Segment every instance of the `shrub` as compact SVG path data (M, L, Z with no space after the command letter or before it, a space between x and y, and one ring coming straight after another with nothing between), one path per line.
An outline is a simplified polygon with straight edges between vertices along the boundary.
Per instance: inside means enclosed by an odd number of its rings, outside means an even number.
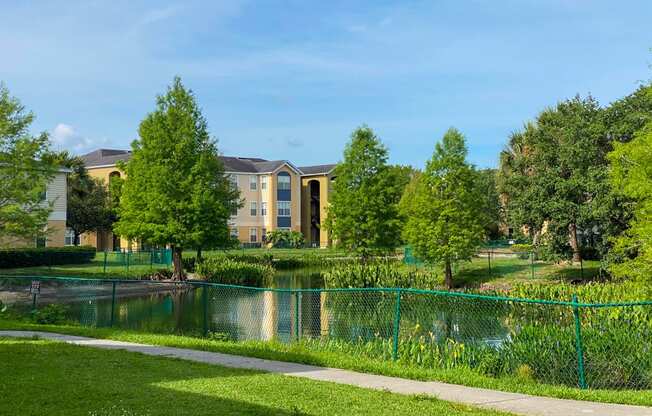
M305 244L305 238L301 232L286 230L274 230L267 233L265 241L271 245L276 248L303 248Z
M58 324L63 323L66 319L66 314L68 311L68 307L60 304L50 304L41 308L33 313L33 319L36 323L41 324Z
M270 265L247 263L226 258L211 257L204 260L196 266L196 273L203 279L215 283L262 287L270 284L275 272Z
M433 289L441 285L441 279L433 270L406 268L401 263L394 261L376 261L368 263L355 263L336 265L330 270L324 273L324 281L327 288L362 288L373 287Z
M155 281L162 280L168 280L172 279L173 271L169 269L159 269L153 272L151 271L146 273L140 276L140 280L151 280Z
M518 258L523 259L527 259L530 257L531 253L533 250L533 246L530 244L514 244L510 246L510 251L511 251L517 254Z
M0 268L9 268L26 267L90 263L94 258L96 254L96 248L88 246L79 246L81 247L34 248L0 249Z

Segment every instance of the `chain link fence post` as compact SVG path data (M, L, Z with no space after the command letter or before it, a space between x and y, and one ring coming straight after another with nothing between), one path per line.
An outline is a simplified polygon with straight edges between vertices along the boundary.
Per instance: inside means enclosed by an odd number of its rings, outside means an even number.
M300 304L299 306L300 298L300 292L295 290L294 315L295 339L298 341L300 340L300 327L299 329L300 321L299 315L300 313Z
M395 314L394 318L393 335L393 343L392 358L395 362L398 358L398 354L399 334L400 330L401 310L401 288L396 289Z
M535 267L534 256L534 252L530 252L531 273L531 278L534 279L535 277Z
M493 276L492 275L491 258L492 250L489 250L487 253L488 262L489 276Z
M573 309L575 325L575 335L577 356L578 366L578 377L579 385L582 390L587 388L585 375L584 358L583 344L582 340L581 325L577 295L574 295L572 300L573 304Z
M206 337L208 336L208 319L209 321L208 312L208 287L209 286L205 285L202 287L202 291L203 313L203 336Z
M115 312L116 300L116 281L112 281L112 298L110 314L110 327L113 327L114 323Z

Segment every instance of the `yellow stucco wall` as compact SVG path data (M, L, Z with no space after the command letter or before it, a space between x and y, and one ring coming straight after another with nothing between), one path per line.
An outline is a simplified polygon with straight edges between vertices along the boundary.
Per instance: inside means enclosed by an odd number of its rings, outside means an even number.
M314 175L302 178L301 184L302 218L302 232L308 244L317 243L311 240L311 214L310 209L311 203L310 186L310 182L317 181L320 186L320 222L322 226L320 229L319 246L324 247L330 246L330 242L329 234L323 226L326 220L327 212L326 208L329 200L330 184L330 175Z

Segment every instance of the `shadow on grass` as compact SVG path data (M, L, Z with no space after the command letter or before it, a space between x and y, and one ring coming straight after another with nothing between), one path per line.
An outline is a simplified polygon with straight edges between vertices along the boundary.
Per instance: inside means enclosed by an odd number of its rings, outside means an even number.
M101 415L215 414L224 415L298 415L303 413L258 404L245 400L238 400L228 396L237 396L238 385L248 382L233 379L255 375L261 372L214 367L188 362L174 361L158 357L149 357L122 351L97 350L56 343L23 340L23 342L0 343L0 356L5 357L0 364L1 374L13 374L0 383L0 396L5 398L0 403L0 414ZM179 389L169 387L179 385Z

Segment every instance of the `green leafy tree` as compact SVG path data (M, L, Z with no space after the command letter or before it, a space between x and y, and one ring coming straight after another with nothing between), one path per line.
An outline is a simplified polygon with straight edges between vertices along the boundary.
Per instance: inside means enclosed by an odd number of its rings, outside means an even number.
M141 240L154 245L170 245L173 251L174 279L183 279L182 252L184 248L206 248L223 245L230 240L227 223L234 205L241 206L238 191L231 186L224 172L215 141L210 138L206 122L196 102L194 94L182 85L180 78L176 77L165 95L157 97L156 110L145 117L139 128L139 138L132 143L132 158L121 166L126 175L121 191L118 221L114 228L115 232L128 238Z
M515 134L513 138L520 148L520 153L511 158L508 151L501 170L508 186L508 199L512 218L521 223L517 227L527 226L533 235L545 227L544 239L549 251L559 256L572 257L573 261L581 261L580 231L586 239L595 230L599 231L601 221L599 200L609 193L606 155L611 145L606 136L600 106L591 96L585 99L576 97L559 103L556 107L544 110L537 118L535 123L527 125L524 132ZM511 169L508 175L504 174L505 168Z
M608 155L612 165L610 173L610 178L614 187L621 190L624 195L635 203L634 216L628 228L622 235L615 239L614 253L617 258L610 266L611 273L618 278L633 278L650 280L652 275L652 123L648 123L647 127L635 135L633 140L627 143L616 143L613 151Z
M73 244L78 245L80 235L87 232L98 232L110 229L114 219L113 209L107 188L103 181L90 177L82 159L65 151L55 156L60 166L68 167L72 172L68 175L67 202L67 226L72 229L75 235Z
M500 237L500 228L502 220L502 210L496 183L497 169L483 169L478 172L478 197L482 203L482 212L485 234L489 239L496 239Z
M48 217L52 209L52 205L45 200L47 185L53 178L56 171L56 164L49 147L48 135L44 133L33 137L28 131L34 119L33 113L27 111L17 98L11 96L4 84L0 85L0 243L10 244L14 241L22 241L45 237L47 233L46 228Z
M366 257L375 252L393 250L400 242L400 229L401 223L398 213L398 203L402 189L397 185L398 177L387 164L388 152L369 126L362 126L354 131L344 151L344 160L335 167L333 189L325 225L338 245Z
M428 162L423 173L409 185L401 202L401 209L407 219L404 229L405 240L412 246L417 257L442 266L445 273L445 283L448 288L453 288L452 264L459 261L470 260L484 239L483 201L479 196L479 176L475 168L466 161L467 151L464 137L458 130L451 128L444 135L442 141L436 144L433 156Z

